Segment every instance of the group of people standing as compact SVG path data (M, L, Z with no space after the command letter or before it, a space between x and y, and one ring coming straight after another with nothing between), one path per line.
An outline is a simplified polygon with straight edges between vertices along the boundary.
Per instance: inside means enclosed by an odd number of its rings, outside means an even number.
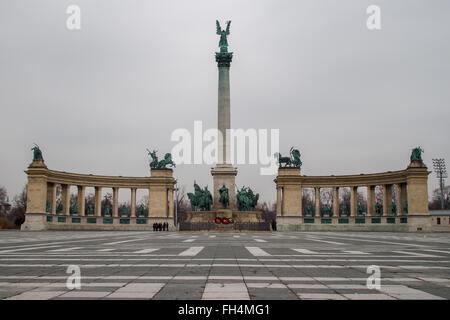
M154 223L153 226L153 231L169 231L169 224L165 222L163 223Z

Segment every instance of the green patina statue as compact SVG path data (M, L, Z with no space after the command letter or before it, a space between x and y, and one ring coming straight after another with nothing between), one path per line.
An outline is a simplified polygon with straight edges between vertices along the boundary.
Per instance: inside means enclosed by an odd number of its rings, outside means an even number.
M347 216L347 208L346 204L343 204L341 207L341 213L342 211L341 215L343 216Z
M104 216L111 216L111 208L109 204L106 204L105 207Z
M38 145L36 143L35 146L32 148L31 149L33 152L33 161L43 161L43 158L42 153Z
M176 165L173 161L172 158L171 153L166 153L163 160L159 161L158 162L158 158L156 154L157 150L149 151L151 150L147 149L148 155L150 155L152 159L149 164L151 169L165 169L167 166L176 167Z
M227 21L226 24L226 29L224 30L222 30L220 24L218 20L216 20L216 31L217 35L220 35L219 48L220 46L220 52L228 52L228 44L227 37L230 33L230 27L231 21Z
M404 212L402 213L407 214L408 212L408 202L406 201L405 200L403 210Z
M122 216L126 216L124 217L128 216L128 210L126 206L124 204L121 208L121 210Z
M250 211L256 207L259 198L259 194L255 195L251 189L244 186L238 192L236 196L237 202L237 206L239 211Z
M397 206L396 202L392 201L391 210L392 215L397 215Z
M420 146L413 149L411 154L410 159L411 162L416 161L423 162L422 155L422 154L424 151Z
M220 195L219 202L224 206L222 207L227 208L229 205L229 192L228 188L224 185L219 189L218 188L219 194Z
M381 211L382 207L380 203L378 202L376 202L375 207L375 211L377 216L380 216L381 215Z
M73 204L70 208L70 214L77 214L78 212L77 205L78 204L74 203Z
M138 216L140 217L144 217L144 206L141 204L138 209Z
M310 205L308 205L310 204L306 205L305 210L305 215L309 217L312 216L312 209Z
M212 195L209 191L206 185L203 191L198 184L194 181L194 193L189 193L187 194L190 201L192 211L200 210L201 211L210 211L213 202Z
M301 156L300 152L298 149L294 149L294 147L291 147L290 152L290 157L283 157L278 151L274 156L278 159L279 167L279 168L286 167L296 167L300 168L302 164L302 160L301 162L300 157ZM284 164L284 166L281 165Z
M56 209L56 213L58 214L62 212L63 210L63 206L61 202L59 202Z
M358 214L359 216L363 216L364 214L363 210L364 212L364 210L363 206L361 202L359 202L358 205Z
M94 206L92 204L88 204L87 209L87 215L93 215L94 213Z
M46 204L46 212L49 213L50 213L51 207L51 205L49 201L47 201Z
M330 207L328 205L324 205L322 209L322 216L327 217L331 216L330 215Z

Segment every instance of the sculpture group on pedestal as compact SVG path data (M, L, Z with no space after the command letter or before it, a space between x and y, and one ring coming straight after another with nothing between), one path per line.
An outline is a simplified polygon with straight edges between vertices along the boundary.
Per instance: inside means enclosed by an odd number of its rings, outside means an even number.
M236 196L237 202L237 206L239 211L249 211L255 208L257 204L259 198L259 194L258 193L255 195L252 190L248 187L243 186Z
M172 160L172 158L171 153L166 153L163 160L158 161L158 158L156 154L157 150L149 151L151 150L147 149L148 155L151 156L151 160L149 163L151 169L166 169L167 166L176 167L176 165Z
M212 195L206 186L203 191L195 181L194 182L194 193L187 193L188 197L190 201L192 211L196 211L197 209L201 211L210 211L213 202Z
M274 155L278 160L279 168L286 167L291 167L300 168L302 164L302 160L301 162L300 157L301 156L300 152L298 149L294 149L294 147L291 147L290 152L290 156L288 157L284 157L278 152ZM283 164L285 165L283 167L282 163Z

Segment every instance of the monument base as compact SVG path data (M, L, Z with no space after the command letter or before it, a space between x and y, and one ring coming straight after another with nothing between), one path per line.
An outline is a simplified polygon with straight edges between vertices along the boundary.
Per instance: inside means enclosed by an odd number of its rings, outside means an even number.
M235 178L237 174L237 168L232 167L230 164L218 164L215 168L211 169L211 174L213 177L213 206L212 208L214 211L222 208L222 204L220 202L220 195L218 190L224 185L228 189L229 199L229 205L230 209L236 209L236 203Z
M186 219L183 223L180 223L180 231L200 231L223 232L229 232L252 231L250 232L258 231L271 232L270 223L264 221L262 217L262 211L240 211L228 209L220 209L213 211L188 211ZM232 223L216 223L216 218L225 219L223 218L232 219Z
M44 213L29 213L25 214L25 220L23 224L21 226L21 231L43 231L48 229L48 225L46 221L46 214Z

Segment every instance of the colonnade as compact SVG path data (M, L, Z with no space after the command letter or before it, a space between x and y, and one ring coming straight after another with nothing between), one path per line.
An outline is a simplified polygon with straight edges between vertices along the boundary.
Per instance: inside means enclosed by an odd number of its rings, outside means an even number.
M369 174L333 176L302 176L299 168L279 168L278 175L275 180L277 192L277 217L304 217L304 205L302 201L303 189L308 188L314 189L314 216L321 217L321 188L332 188L332 211L330 210L329 216L340 217L339 192L340 188L350 188L350 207L347 216L358 216L358 188L367 187L366 211L363 215L376 216L376 207L382 207L378 215L385 216L393 215L428 215L428 199L427 180L429 172L423 162L412 161L405 170ZM382 201L377 206L375 189L379 185L382 189ZM395 214L392 211L393 192L396 188Z
M151 169L149 177L104 176L87 174L80 174L49 170L43 160L34 160L26 171L28 177L26 218L23 229L34 230L46 229L47 224L51 219L44 219L46 215L77 216L83 217L87 216L88 208L86 208L86 188L91 187L95 189L92 217L102 217L102 189L111 187L112 193L111 218L120 218L119 211L119 190L126 189L131 191L131 209L127 217L132 218L137 218L136 194L138 189L148 190L149 197L148 206L148 218L173 220L174 214L174 200L173 195L175 182L172 169ZM70 198L72 186L77 186L77 213L70 215ZM61 185L61 196L60 203L63 210L58 210L57 193L57 187Z

